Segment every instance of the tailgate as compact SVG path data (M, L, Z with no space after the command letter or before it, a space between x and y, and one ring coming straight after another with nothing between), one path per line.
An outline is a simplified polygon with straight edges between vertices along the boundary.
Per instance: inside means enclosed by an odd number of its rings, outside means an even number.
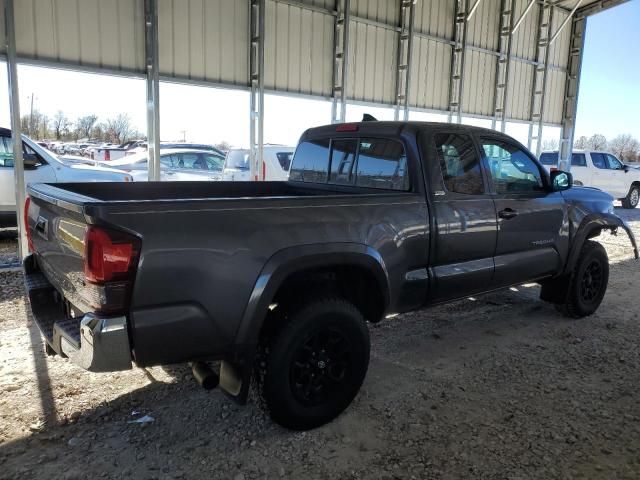
M39 269L58 292L62 294L80 313L88 310L87 300L82 295L85 284L83 270L84 239L86 224L83 212L84 204L96 200L49 185L35 185L28 188L30 198L28 210L27 223L35 259Z

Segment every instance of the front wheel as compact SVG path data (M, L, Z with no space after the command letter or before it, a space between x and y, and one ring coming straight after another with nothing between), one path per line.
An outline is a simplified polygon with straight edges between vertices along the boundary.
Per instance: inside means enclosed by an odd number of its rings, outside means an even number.
M352 401L360 389L368 368L370 349L369 332L365 321L356 307L342 298L331 297L312 301L291 312L283 326L271 334L259 358L254 379L259 401L274 421L287 428L295 430L307 430L323 425L338 416Z
M563 304L559 306L563 314L573 318L581 318L593 314L599 307L607 290L609 271L608 257L603 246L595 241L587 240L583 246L574 271L571 276L567 296Z
M629 193L625 198L621 199L622 207L626 209L635 209L640 201L640 189L637 185L633 185L630 189Z

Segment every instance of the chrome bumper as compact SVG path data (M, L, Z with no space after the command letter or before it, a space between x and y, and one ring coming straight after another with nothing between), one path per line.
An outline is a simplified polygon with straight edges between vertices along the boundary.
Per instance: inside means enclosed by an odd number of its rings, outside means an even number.
M81 318L71 318L65 314L60 302L60 295L42 272L38 268L31 254L24 261L25 277L25 285L28 295L34 320L47 343L56 353L69 358L72 362L89 371L96 372L106 372L131 369L132 359L126 316L102 317L92 313L87 313Z
M75 364L91 372L106 372L130 369L132 361L128 338L126 317L101 318L91 314L85 314L80 323L80 349L64 336L61 336L60 343L62 352Z

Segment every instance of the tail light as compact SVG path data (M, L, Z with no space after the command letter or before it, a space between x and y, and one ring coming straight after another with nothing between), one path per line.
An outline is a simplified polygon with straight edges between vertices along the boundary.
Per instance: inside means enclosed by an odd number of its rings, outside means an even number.
M138 238L121 232L109 230L89 225L85 233L84 250L84 272L86 281L87 295L92 307L99 312L111 312L124 310L127 305L136 270L140 249L140 242Z
M104 160L106 161L110 161L110 152L109 150L105 150L104 153Z
M28 250L30 253L35 251L31 234L29 227L29 209L31 201L29 196L27 196L25 201L24 210L24 223L25 233L27 238Z

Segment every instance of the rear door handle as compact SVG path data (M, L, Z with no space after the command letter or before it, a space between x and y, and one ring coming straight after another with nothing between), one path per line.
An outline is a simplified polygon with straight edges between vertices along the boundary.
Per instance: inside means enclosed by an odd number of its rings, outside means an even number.
M498 214L499 218L506 219L510 219L515 217L519 214L516 211L510 208L506 208L498 212Z

